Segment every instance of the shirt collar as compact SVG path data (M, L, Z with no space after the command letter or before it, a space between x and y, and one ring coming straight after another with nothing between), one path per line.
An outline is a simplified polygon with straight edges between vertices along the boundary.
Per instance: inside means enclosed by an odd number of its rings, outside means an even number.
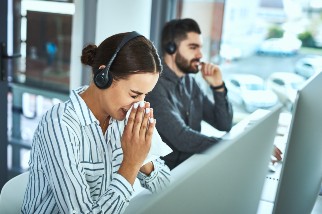
M176 75L174 71L169 68L165 62L164 65L164 69L161 75L161 77L162 77L176 84L181 82L182 78L183 80L182 76L181 78Z
M88 107L85 102L79 95L81 93L85 91L88 87L89 86L83 86L72 91L70 97L71 102L82 126L85 126L90 124L95 123L99 124L99 121L97 119Z

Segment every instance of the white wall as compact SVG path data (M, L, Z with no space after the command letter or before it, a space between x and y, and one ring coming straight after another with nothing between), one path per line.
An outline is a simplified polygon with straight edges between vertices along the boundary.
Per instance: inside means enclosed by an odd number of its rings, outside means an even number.
M150 38L150 30L151 14L152 0L98 0L97 5L97 14L92 14L96 16L96 35L95 42L97 46L106 38L117 33L132 31L136 31L148 38ZM83 48L84 39L83 36L83 32L87 30L83 26L83 17L84 1L91 1L89 0L75 0L75 12L73 21L72 40L71 67L70 90L75 89L81 85L82 75L82 66L80 60L81 52Z
M203 42L203 60L209 60L210 56L211 48L211 39L213 28L214 22L213 18L214 10L214 5L215 1L214 0L208 1L192 1L194 0L186 1L188 0L184 1L182 10L182 14L181 18L191 18L195 20L198 24L200 28L202 34Z
M148 38L150 38L150 32L151 12L152 0L98 0L97 16L96 43L100 43L107 37L117 33L132 31L136 31L142 34Z
M72 36L71 51L71 55L70 76L70 90L71 90L75 89L81 85L82 75L82 65L80 59L81 54L83 46L83 32L84 28L82 23L84 14L83 11L84 4L84 0L76 0L75 3L75 13L73 17L72 28Z

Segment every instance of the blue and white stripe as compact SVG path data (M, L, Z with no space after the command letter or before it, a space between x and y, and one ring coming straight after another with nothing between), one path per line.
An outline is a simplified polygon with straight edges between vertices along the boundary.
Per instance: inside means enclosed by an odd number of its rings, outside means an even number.
M123 154L120 141L124 126L124 121L117 121L111 118L108 130L103 134L98 121L82 99L78 94L85 90L85 86L72 92L70 98L67 102L53 106L42 118L35 132L33 140L30 162L30 175L21 213L122 213L128 205L133 191L131 184L122 176L117 172L123 159ZM153 192L157 192L161 190L170 183L170 171L161 159L153 160L154 170L148 177L142 173L138 172L138 179L143 187Z

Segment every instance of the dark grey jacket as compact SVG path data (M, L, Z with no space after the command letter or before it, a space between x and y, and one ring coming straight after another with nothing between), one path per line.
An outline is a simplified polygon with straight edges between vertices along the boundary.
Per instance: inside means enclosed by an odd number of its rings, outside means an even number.
M201 152L220 140L213 137L208 137L200 133L201 129L201 120L205 121L220 131L229 131L232 126L232 120L233 114L231 105L227 98L227 91L223 92L219 92L213 91L215 103L211 102L203 92L192 75L187 75L180 78L164 64L164 70L155 88L147 96L145 100L151 103L156 121L156 127L163 141L169 145L174 151L163 158L168 166L172 169L195 153Z

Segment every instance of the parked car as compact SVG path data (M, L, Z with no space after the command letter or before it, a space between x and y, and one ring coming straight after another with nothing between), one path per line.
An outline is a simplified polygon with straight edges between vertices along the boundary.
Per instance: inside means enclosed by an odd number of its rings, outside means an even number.
M295 67L295 73L296 73L306 78L308 78L312 76L314 74L322 71L322 56L318 55L312 55L300 59L296 62Z
M291 110L292 107L295 101L297 90L301 88L305 82L305 78L301 76L294 73L288 72L275 72L270 75L267 80L267 86L273 90L279 98L280 102L290 110Z
M300 40L296 38L271 38L266 40L259 46L257 50L257 54L273 55L284 56L291 56L297 54L299 49L301 48L302 44L301 40Z
M228 96L230 100L236 104L244 106L245 110L249 112L253 112L257 109L262 108L267 109L277 104L278 100L277 95L271 90L266 88L265 82L261 77L251 74L233 74L226 78L225 82L228 89Z

